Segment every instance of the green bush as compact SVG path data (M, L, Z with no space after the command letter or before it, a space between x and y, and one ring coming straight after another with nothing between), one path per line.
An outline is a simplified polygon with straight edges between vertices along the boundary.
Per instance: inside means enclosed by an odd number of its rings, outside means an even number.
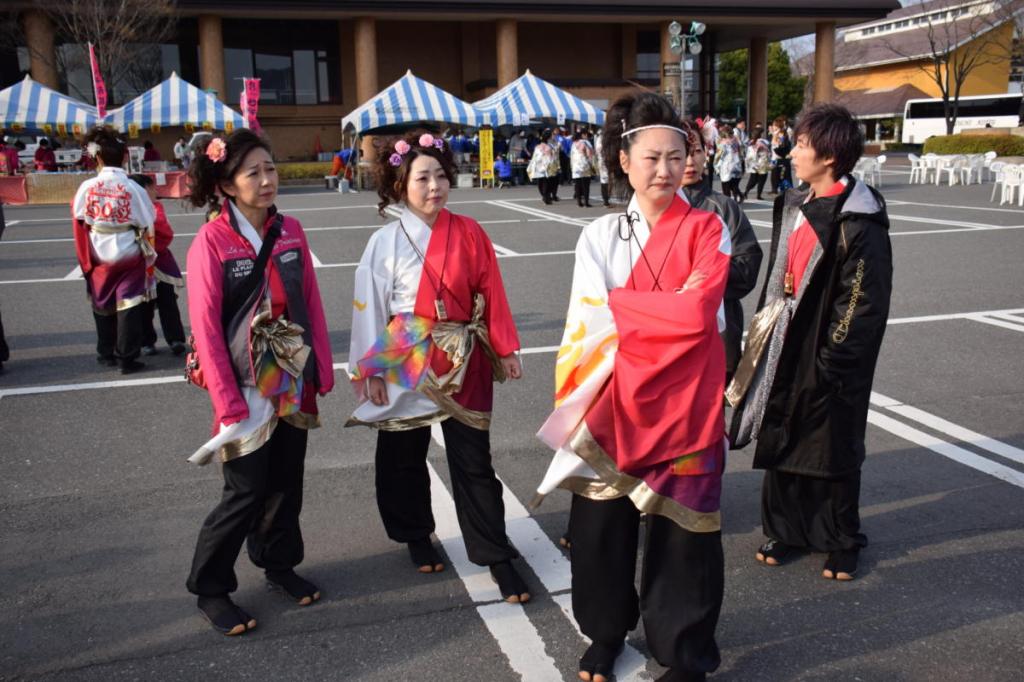
M949 154L975 154L995 151L998 156L1024 156L1024 137L1013 135L950 135L946 136L934 136L925 141L923 149L924 153Z
M278 163L276 166L279 178L283 180L306 179L321 179L330 173L332 166L332 162L289 162L285 163Z

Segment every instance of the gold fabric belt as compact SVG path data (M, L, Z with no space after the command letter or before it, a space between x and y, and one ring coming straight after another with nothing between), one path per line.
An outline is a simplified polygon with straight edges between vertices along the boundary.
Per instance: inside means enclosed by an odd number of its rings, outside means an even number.
M260 310L251 323L252 339L252 351L256 376L260 375L261 368L269 351L280 368L296 379L301 375L305 367L311 348L304 344L302 337L304 330L301 326L282 317L273 320L270 303L264 298Z
M135 238L145 259L150 263L155 260L157 254L154 246L146 236L146 231L135 225L117 225L103 224L101 225L90 225L88 229L98 234L119 234L133 231L135 234Z

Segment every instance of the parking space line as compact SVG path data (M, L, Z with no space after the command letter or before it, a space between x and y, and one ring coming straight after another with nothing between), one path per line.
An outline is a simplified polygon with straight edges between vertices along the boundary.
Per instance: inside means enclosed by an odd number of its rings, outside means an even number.
M945 441L874 410L868 410L868 423L959 463L1024 489L1024 473L993 461L987 458Z
M887 205L901 205L920 206L939 209L949 208L956 209L996 212L1002 212L1020 214L1021 209L1010 209L987 206L974 206L954 205L938 204L898 200L887 200Z
M312 263L315 268L319 268L323 267L323 264L314 252L310 248L309 252Z
M893 398L871 392L871 404L883 408L964 443L992 453L1020 464L1024 464L1024 450L988 437L915 407L904 404Z
M646 670L647 658L627 641L622 652L615 661L614 671L615 679L621 682L638 682L649 678L641 674ZM572 612L570 593L564 593L551 596L569 621L573 624L576 631L583 640L590 641L580 631Z
M532 207L522 206L510 202L506 200L494 200L486 203L501 208L522 213L554 222L558 222L580 227L588 225L592 221L584 219L579 219L573 218L556 213Z
M987 324L1021 333L1024 333L1024 324L1011 322L982 314L966 315L966 319Z
M83 273L80 265L76 265L74 269L67 275L62 280L73 280L82 279Z

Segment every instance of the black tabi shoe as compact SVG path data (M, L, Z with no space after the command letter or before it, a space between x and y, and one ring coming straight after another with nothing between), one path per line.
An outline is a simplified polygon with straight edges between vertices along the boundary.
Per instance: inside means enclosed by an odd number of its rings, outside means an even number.
M786 560L792 552L792 548L780 542L773 540L767 540L758 550L755 557L758 561L770 566L776 566L784 564Z
M441 557L428 536L428 537L407 543L408 550L413 564L417 566L418 571L422 573L434 573L443 571L445 566Z
M706 678L706 673L700 672L685 672L674 669L670 669L657 679L657 682L703 682Z
M560 201L560 198L557 196L553 196L552 199L554 201Z
M256 627L256 620L239 607L233 603L227 595L216 597L198 597L197 605L201 613L208 621L215 630L227 636L235 636L240 635Z
M609 681L613 673L615 661L624 648L624 640L614 645L610 645L594 642L587 649L579 661L579 670L582 679L594 680L597 675L602 676ZM583 678L581 673L587 673L590 678Z
M265 574L268 590L273 591L281 591L293 599L301 606L307 606L319 600L321 595L317 587L313 584L297 575L293 570L281 571L273 571L267 570Z
M99 365L109 367L115 367L119 364L116 358L112 356L97 356L96 360Z
M181 356L186 352L186 348L184 342L176 341L170 345L171 351L173 355L177 356Z
M526 584L512 565L510 561L505 561L489 566L492 578L497 585L503 599L509 604L526 603L531 598Z
M151 345L145 345L147 346L142 346L141 350L141 354L145 356L152 356L157 355L158 351L155 346Z
M124 360L120 361L120 374L125 375L132 374L144 370L147 366L143 363L134 359L129 360Z
M859 549L850 549L848 550L838 550L829 553L824 565L822 574L824 578L842 581L849 581L854 579L857 572ZM846 577L840 577L841 574Z

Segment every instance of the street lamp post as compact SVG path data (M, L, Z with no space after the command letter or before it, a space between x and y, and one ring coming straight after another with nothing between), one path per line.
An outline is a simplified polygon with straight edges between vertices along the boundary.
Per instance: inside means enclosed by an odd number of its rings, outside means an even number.
M688 34L683 34L682 25L677 21L672 21L668 27L670 52L680 56L678 108L681 116L685 116L686 110L686 86L685 82L687 53L698 55L703 49L698 37L704 34L706 27L704 23L696 21L691 22Z

